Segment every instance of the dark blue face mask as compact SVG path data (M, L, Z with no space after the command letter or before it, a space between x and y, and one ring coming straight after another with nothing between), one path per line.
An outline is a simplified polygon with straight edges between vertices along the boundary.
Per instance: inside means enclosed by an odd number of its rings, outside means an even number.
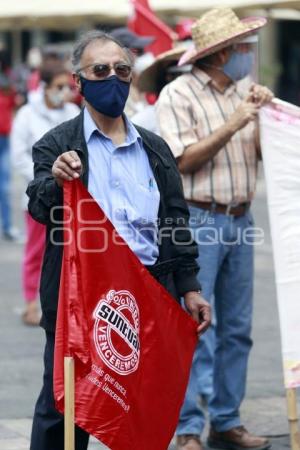
M118 117L123 113L129 93L130 86L130 82L121 81L116 75L114 75L103 80L89 80L81 76L80 77L82 94L88 103L96 110L104 115L114 118Z

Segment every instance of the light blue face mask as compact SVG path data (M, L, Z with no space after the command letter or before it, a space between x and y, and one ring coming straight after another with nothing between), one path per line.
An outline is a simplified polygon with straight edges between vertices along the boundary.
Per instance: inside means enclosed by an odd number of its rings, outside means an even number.
M234 81L238 81L241 80L251 73L252 69L254 65L255 55L253 51L250 51L246 53L242 53L235 51L231 54L229 61L223 66L222 72Z

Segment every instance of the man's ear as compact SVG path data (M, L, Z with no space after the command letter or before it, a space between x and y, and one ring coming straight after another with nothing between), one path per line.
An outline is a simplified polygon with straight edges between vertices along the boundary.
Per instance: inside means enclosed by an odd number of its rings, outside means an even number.
M75 73L73 73L72 76L75 83L76 87L78 90L80 94L82 94L82 90L81 81L79 75Z
M219 66L224 66L228 61L232 53L232 49L231 47L227 47L225 48L220 50L216 55L216 57L218 58L218 62L217 60Z

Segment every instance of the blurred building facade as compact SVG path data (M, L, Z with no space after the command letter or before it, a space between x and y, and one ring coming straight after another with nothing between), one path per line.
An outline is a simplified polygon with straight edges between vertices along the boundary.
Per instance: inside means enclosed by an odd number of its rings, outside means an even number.
M40 2L39 0L26 0L26 2L17 2L25 11L16 9L9 12L6 1L4 10L0 8L0 47L6 48L10 65L15 66L25 61L29 49L33 47L42 47L47 44L64 43L71 45L81 32L93 28L100 28L109 31L115 27L126 24L127 18L132 13L127 0L112 0L108 2L101 0L89 0L85 2L77 0L66 0L60 8L58 0ZM300 1L292 0L277 2L273 0L267 0L260 2L256 0L237 0L231 2L237 5L237 12L241 15L258 14L267 16L270 24L262 31L260 39L260 81L275 90L276 94L285 100L300 105ZM180 17L199 17L206 8L204 4L206 0L188 0L179 10L178 2L162 0L152 0L151 4L159 16L174 28ZM251 3L255 6L271 6L272 9L256 10L248 9ZM293 6L294 9L273 9L276 5L283 6ZM220 5L220 0L210 0L209 5L214 6ZM0 6L5 3L0 0Z

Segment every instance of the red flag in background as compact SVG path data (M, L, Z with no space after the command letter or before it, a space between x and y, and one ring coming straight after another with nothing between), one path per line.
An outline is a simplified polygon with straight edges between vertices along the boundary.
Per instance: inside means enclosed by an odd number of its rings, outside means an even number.
M65 182L64 191L64 237L65 241L60 288L56 335L54 375L54 392L57 409L64 412L64 387L63 370L64 356L72 356L75 360L75 421L82 428L97 438L113 450L167 450L176 427L188 380L191 363L197 340L197 325L183 310L161 285L153 278L118 234L103 212L89 194L80 181Z
M149 5L148 0L131 0L133 10L133 14L128 20L128 28L135 32L137 34L143 36L153 36L157 39L145 50L152 52L155 56L174 47L173 44L178 38L177 33L175 32L157 17Z

